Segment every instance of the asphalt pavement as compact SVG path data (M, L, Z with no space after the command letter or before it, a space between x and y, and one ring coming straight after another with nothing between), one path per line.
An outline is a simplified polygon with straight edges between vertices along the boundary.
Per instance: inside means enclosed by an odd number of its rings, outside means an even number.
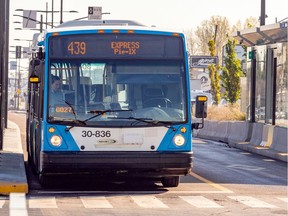
M28 186L24 163L24 157L21 139L21 134L18 125L14 122L8 120L8 127L4 129L3 148L0 152L0 194L4 195L8 195L14 192L24 193L28 194ZM240 148L241 145L235 145L234 148ZM257 154L257 151L250 151ZM249 149L244 149L249 152Z

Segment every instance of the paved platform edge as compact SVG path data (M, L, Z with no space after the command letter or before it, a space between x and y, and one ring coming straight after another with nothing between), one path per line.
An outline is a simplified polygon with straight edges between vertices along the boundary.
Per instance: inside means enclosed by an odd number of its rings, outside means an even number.
M3 146L3 150L0 151L0 195L8 195L11 193L28 193L28 186L25 168L23 152L20 134L20 130L17 124L8 120L8 127L4 129Z

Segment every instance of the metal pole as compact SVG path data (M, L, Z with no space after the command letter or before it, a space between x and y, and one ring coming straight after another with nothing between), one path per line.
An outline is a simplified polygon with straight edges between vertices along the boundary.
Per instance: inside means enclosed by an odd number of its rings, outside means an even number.
M63 22L63 0L61 0L60 9L60 24L64 23Z
M48 2L46 2L46 28L47 30L48 19L48 15L47 17L48 13Z
M52 15L52 20L51 25L52 23L52 29L54 25L54 0L52 0L52 12L51 17Z
M20 70L20 57L18 60L19 64L18 62L18 74L17 89L17 110L19 110L19 106L20 100L19 98L20 94L20 77L21 79Z
M261 0L261 9L260 22L260 26L265 25L266 12L265 11L265 1L267 0Z
M255 114L257 113L255 111L256 107L256 73L256 66L257 62L256 57L256 50L254 50L252 49L251 70L251 88L250 105L250 122L254 123L255 122L256 122Z
M6 10L5 15L6 13L5 32L5 49L4 47L5 53L5 59L4 64L5 62L4 79L4 84L3 88L4 90L3 94L4 100L4 110L3 108L4 116L4 120L5 128L9 127L8 126L8 74L9 50L9 17L10 5L10 1L8 0L5 1L6 5L5 6Z
M17 99L17 70L15 70L14 86L15 91L14 89L14 110L18 109L17 108L17 102L16 97ZM17 61L17 66L18 64L18 59Z
M3 53L4 39L3 34L0 34L0 70L3 71L4 63L4 57ZM4 15L5 15L4 11L5 5L5 1L0 1L0 31L2 32L4 29ZM4 127L2 119L2 110L1 108L0 114L0 150L2 150L3 146L3 133ZM0 104L2 108L2 106L3 103L2 86L4 82L3 79L3 75L1 72L0 77Z
M41 13L40 18L40 33L44 32L43 31L43 16ZM47 22L46 24L46 29L47 27Z

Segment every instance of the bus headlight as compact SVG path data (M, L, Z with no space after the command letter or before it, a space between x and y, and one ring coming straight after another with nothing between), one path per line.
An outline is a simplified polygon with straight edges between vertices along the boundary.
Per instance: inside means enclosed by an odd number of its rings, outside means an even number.
M174 143L176 146L180 146L184 145L185 141L185 138L181 135L179 134L175 136L174 139Z
M61 137L57 135L53 135L50 140L50 141L53 146L57 146L57 147L61 145L62 141Z

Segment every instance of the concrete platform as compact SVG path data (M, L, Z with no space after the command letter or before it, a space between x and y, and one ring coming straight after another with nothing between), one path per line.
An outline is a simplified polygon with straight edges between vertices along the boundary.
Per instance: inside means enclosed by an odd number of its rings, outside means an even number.
M4 130L3 145L3 150L0 151L0 194L5 195L15 192L24 193L28 193L28 185L27 180L24 163L24 159L19 127L14 123L8 120L8 127Z

